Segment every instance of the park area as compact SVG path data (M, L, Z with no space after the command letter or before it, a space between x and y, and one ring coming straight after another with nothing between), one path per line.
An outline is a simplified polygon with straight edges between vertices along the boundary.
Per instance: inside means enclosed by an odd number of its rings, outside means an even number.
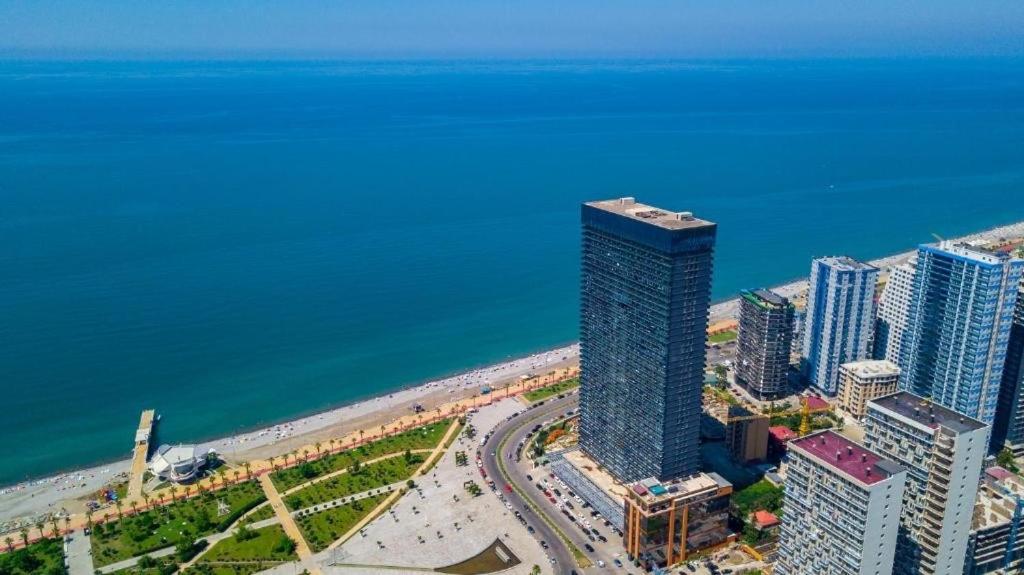
M338 475L318 481L287 496L285 502L288 509L294 511L375 489L409 479L425 459L425 455L407 452L365 465L357 463Z
M527 392L522 396L529 401L534 402L543 400L553 396L571 391L579 386L579 377L563 381L541 388Z
M341 537L377 507L389 495L382 493L312 513L302 515L297 518L297 522L304 538L315 553L326 548L333 542Z
M62 575L67 573L64 564L63 548L61 540L46 538L21 549L6 553L0 555L0 575ZM7 548L11 547L12 543L7 541Z
M184 546L200 537L225 530L246 512L265 500L265 496L259 485L252 481L245 481L214 492L208 492L132 516L126 516L116 521L94 525L91 538L94 566L100 567L170 546Z
M277 490L284 492L324 475L350 468L358 462L362 463L389 454L433 448L440 442L452 422L450 418L432 423L367 443L358 447L300 464L294 467L277 471L270 476Z

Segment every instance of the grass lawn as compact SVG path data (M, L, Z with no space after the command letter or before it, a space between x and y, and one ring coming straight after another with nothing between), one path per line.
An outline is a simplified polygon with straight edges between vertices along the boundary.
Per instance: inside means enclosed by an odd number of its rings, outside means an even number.
M110 575L170 575L177 572L178 564L174 555L160 558L154 560L151 566L143 567L139 565L134 566L112 572Z
M734 493L732 497L732 503L741 514L740 519L745 521L748 514L754 511L763 509L773 513L778 513L782 506L783 490L764 479Z
M9 553L0 554L0 574L5 575L62 575L67 573L63 559L63 545L60 539L44 539L30 545L26 548Z
M451 423L452 419L445 419L422 426L351 449L287 469L280 470L272 474L271 478L276 488L282 492L307 482L315 478L338 470L347 468L357 461L364 461L377 458L384 455L419 449L433 448L440 442ZM380 431L376 430L366 430L368 434Z
M265 496L257 482L246 481L220 490L147 511L137 516L126 516L122 519L105 524L98 524L93 528L92 544L94 566L100 567L175 544L186 537L201 537L227 528L242 514L264 500ZM229 514L218 516L218 501L224 501L229 509Z
M274 517L275 515L273 508L268 504L264 504L246 518L246 523L254 523Z
M294 542L289 539L280 525L273 525L247 532L252 536L241 541L238 534L218 542L203 555L199 558L198 562L202 563L232 561L291 561L297 559Z
M729 330L710 335L707 338L708 343L715 344L720 343L724 343L735 340L737 337L737 332L735 331Z
M410 478L425 459L425 454L411 454L407 457L400 455L381 461L361 466L357 471L351 471L316 483L285 497L285 503L288 509L293 511L374 489Z
M314 552L321 551L350 530L357 523L371 512L386 498L387 493L369 497L347 504L297 518L297 522L302 532L303 536Z
M579 377L556 383L543 388L536 389L525 393L524 397L531 402L538 401L560 394L573 389L579 386Z

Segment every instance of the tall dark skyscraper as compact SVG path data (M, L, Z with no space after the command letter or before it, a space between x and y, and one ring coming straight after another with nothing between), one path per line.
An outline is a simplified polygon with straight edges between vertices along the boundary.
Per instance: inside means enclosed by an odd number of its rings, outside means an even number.
M580 448L622 481L634 481L653 476L663 480L695 473L700 469L699 433L706 334L710 301L713 251L717 226L685 212L675 213L637 203L632 197L584 204L582 208L581 349Z
M759 399L774 399L786 393L787 389L790 354L792 346L794 308L787 298L765 289L741 292L737 366L735 370L736 381Z
M1007 349L1006 358L1003 371L991 442L993 450L998 452L1004 447L1009 447L1017 456L1024 455L1024 285L1019 289Z

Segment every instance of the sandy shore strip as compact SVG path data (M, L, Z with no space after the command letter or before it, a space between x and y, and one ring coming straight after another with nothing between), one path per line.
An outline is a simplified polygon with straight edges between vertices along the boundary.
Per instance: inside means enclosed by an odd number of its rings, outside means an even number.
M215 449L231 464L290 452L305 445L340 437L362 429L370 431L411 413L414 406L419 403L428 413L439 406L473 397L485 386L502 387L528 374L544 375L552 370L575 366L578 362L578 343L468 372L273 426L202 443L202 449ZM0 532L10 531L20 524L30 524L41 514L64 512L79 513L85 508L82 500L113 481L126 477L130 462L123 460L74 472L61 474L0 489ZM1024 236L1024 221L957 238L957 241L987 242ZM714 304L710 310L711 322L734 318L738 312L738 298ZM808 285L805 278L772 288L784 296L792 297L803 293ZM869 262L883 270L907 260L915 251L906 251ZM126 438L126 446L131 444L130 433Z

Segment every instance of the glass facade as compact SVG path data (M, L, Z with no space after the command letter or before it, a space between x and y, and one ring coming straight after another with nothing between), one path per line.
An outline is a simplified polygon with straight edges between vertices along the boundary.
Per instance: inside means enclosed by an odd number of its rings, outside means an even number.
M1006 356L1017 293L1024 261L965 245L943 245L937 246L924 245L919 248L917 269L908 315L907 328L901 344L899 364L903 372L901 387L944 406L989 424L994 421L1000 386Z
M794 312L794 308L788 299L768 290L755 290L741 292L740 307L739 332L737 350L738 354L735 372L736 382L760 399L773 399L786 395L788 388L788 381Z
M993 451L1000 451L1004 446L1011 449L1018 456L1024 455L1024 300L1019 290L1008 345L1001 383L996 415L993 425L992 445Z
M710 296L713 250L716 228L714 223L691 219L666 219L672 216L687 217L640 205L628 199L585 204L582 209L581 345L580 447L618 479L628 482L652 476L664 479L697 473L701 465L698 450L705 347Z

